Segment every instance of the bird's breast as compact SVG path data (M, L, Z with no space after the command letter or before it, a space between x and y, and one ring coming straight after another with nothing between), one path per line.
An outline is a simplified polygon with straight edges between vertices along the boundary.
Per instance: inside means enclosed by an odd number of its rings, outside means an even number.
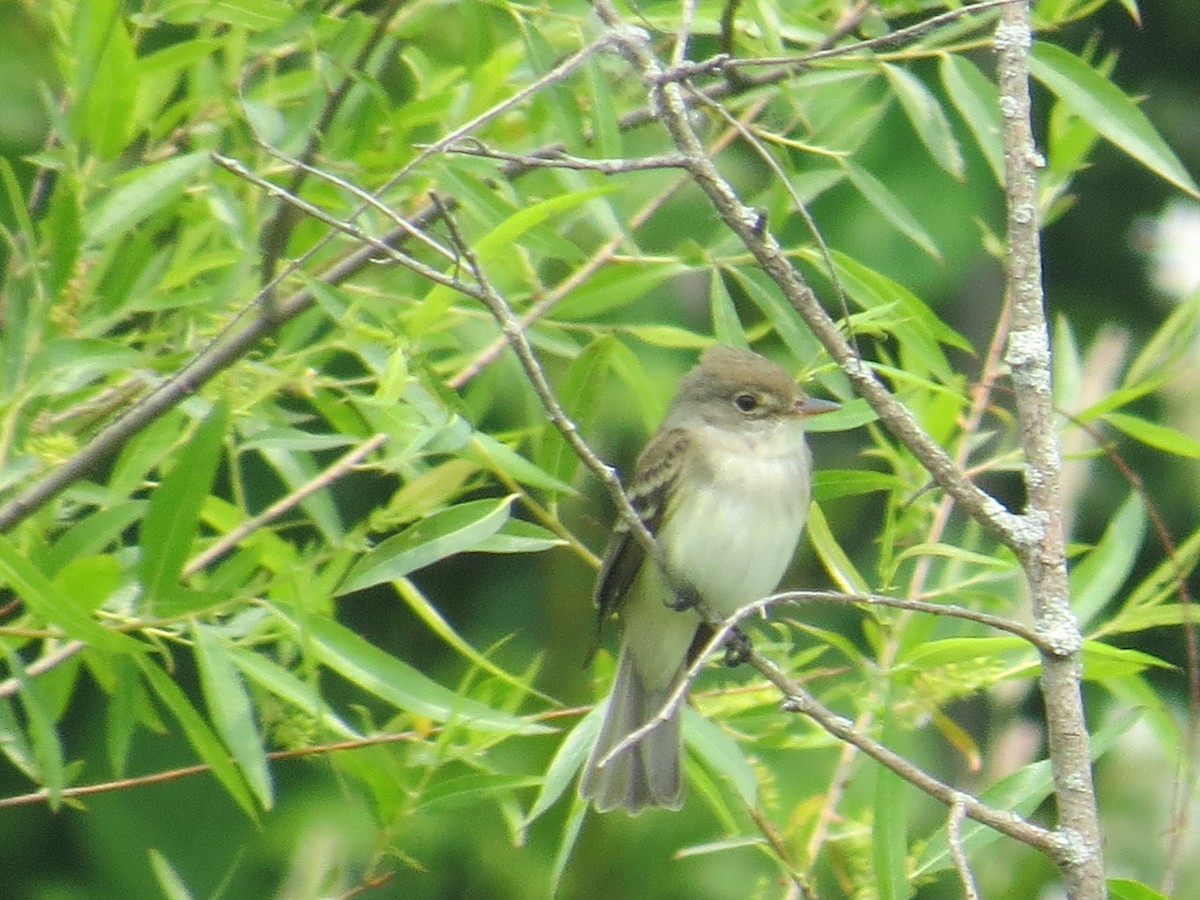
M774 591L790 563L806 517L810 499L810 459L801 431L781 428L778 433L756 439L741 435L710 435L701 443L705 452L690 455L659 535L672 573L694 587L714 611L725 615Z

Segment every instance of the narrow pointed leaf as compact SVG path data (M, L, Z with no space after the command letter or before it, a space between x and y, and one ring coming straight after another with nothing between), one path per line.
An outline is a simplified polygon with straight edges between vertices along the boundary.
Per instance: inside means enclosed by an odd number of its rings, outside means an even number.
M890 64L883 64L882 68L889 84L919 138L937 164L957 180L961 181L966 173L960 149L949 122L939 102L921 81L904 68Z
M257 727L255 713L241 676L232 662L219 634L212 627L197 625L193 630L202 691L210 718L264 809L270 809L273 803L273 788L262 740Z
M148 511L139 531L142 554L139 574L148 600L170 595L178 585L181 570L192 549L198 529L201 505L208 494L221 457L221 448L226 426L226 407L218 403L200 424L180 454L176 463L152 494Z
M366 691L391 703L400 709L443 723L454 722L485 731L527 734L548 732L548 728L491 708L475 700L461 696L376 647L354 632L331 620L318 618L305 621L303 627L287 613L276 609L276 615L297 633L319 662Z
M941 254L934 241L915 216L894 193L877 178L862 167L847 160L841 160L849 178L861 195L880 213L900 231L934 259L941 260Z
M1200 188L1139 107L1115 85L1082 60L1058 46L1035 41L1029 59L1030 72L1110 142L1168 181L1195 197L1200 199Z
M1119 509L1110 519L1099 542L1070 572L1070 591L1073 609L1082 629L1086 630L1095 618L1122 587L1130 573L1141 549L1147 523L1147 519L1142 499L1137 492L1131 492Z
M252 818L257 818L257 807L239 770L230 759L227 750L180 688L157 664L144 658L138 658L139 665L153 691L180 724L189 743L203 762L209 766L212 772L242 809Z
M9 586L34 613L47 624L61 628L68 635L98 648L112 652L133 652L141 649L140 643L128 636L107 629L91 618L90 611L73 596L65 594L24 554L17 550L7 538L0 534L0 583Z
M940 60L940 74L942 82L953 104L970 130L998 185L1003 186L1005 179L1003 155L1001 140L1001 121L996 87L965 56L958 54L948 54Z
M1134 416L1121 413L1110 412L1102 416L1106 422L1137 441L1172 454L1200 460L1200 442L1174 429Z
M52 711L44 696L41 687L28 679L20 657L17 653L4 646L4 651L12 671L21 684L19 695L26 720L26 732L31 753L28 761L36 767L36 776L47 792L49 804L52 810L57 810L61 802L61 795L66 779L62 745L57 732Z
M366 555L350 570L339 592L348 593L401 578L412 572L455 554L473 549L497 532L508 519L512 496L499 499L487 499L463 503L433 514L383 542Z

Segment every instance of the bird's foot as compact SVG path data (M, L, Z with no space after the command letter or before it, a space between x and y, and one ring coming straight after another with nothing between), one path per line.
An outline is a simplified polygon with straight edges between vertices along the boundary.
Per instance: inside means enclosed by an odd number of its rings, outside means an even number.
M752 653L753 648L750 639L740 628L734 628L729 634L725 641L725 646L724 664L729 667L735 667L747 661Z

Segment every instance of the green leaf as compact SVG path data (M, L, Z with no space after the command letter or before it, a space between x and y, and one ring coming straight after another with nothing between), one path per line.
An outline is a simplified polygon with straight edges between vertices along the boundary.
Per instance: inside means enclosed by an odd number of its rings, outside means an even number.
M470 442L459 456L474 462L480 467L503 473L520 484L555 493L577 494L578 492L565 481L558 479L524 457L508 445L484 432L476 431L470 438Z
M268 443L258 448L260 452L291 490L298 490L317 476L320 468L309 453L284 448L273 443ZM341 518L329 492L322 490L306 495L300 504L330 545L341 544L344 534ZM347 439L346 443L353 442Z
M560 896L560 888L563 875L572 856L572 852L578 840L589 806L582 798L575 796L566 820L560 828L561 837L557 847L550 874L548 896Z
M176 463L152 494L148 511L139 529L139 540L142 550L139 572L147 604L153 604L156 599L169 597L178 588L180 574L196 539L201 505L211 489L213 479L221 459L221 448L226 426L226 407L219 402L199 425L180 453Z
M568 541L560 537L553 532L537 524L517 519L510 519L494 534L475 547L475 552L498 553L524 553L537 552L567 545Z
M594 148L601 158L615 159L623 156L623 138L618 123L620 117L603 67L594 58L587 61L585 68L588 86L592 97L590 112Z
M681 327L659 324L619 326L621 333L630 335L650 345L675 349L704 349L713 343L712 338Z
M1161 376L1117 389L1085 409L1075 413L1074 418L1083 423L1089 422L1102 416L1112 410L1118 409L1152 392L1162 385L1164 380Z
M62 593L46 575L34 565L27 555L17 550L7 537L0 535L0 583L7 584L40 619L50 625L59 627L69 636L105 651L127 653L142 651L142 645L131 637L106 629L91 618L91 612L72 595Z
M1108 880L1107 885L1109 900L1170 900L1167 896L1139 882L1128 879L1117 878Z
M906 900L910 894L906 872L908 819L905 802L906 782L885 766L874 766L876 779L873 807L872 848L874 879L878 889L880 900ZM898 753L906 756L905 733L892 714L885 713L883 717L883 731L881 738L884 744Z
M886 185L865 169L848 159L840 159L841 164L845 167L849 179L859 192L872 206L901 232L934 259L941 261L941 254L932 238L920 223L916 217Z
M26 726L31 752L28 762L36 767L34 774L46 790L51 810L57 810L61 803L61 794L66 781L66 775L63 757L63 749L55 726L53 714L39 684L29 679L19 655L5 644L0 644L15 678L20 682L19 695L26 719Z
M970 60L961 54L951 53L940 58L939 70L942 82L952 102L973 135L998 184L1002 187L1005 181L1005 174L1001 136L1001 119L999 111L998 93L994 84L986 78Z
M255 713L243 681L216 629L197 623L192 628L202 691L210 718L264 809L270 809L273 804L273 787L262 740L257 730Z
M401 578L412 572L455 554L472 550L499 530L507 520L514 495L499 499L482 499L457 505L433 514L383 542L359 560L347 575L338 592L344 594Z
M1052 352L1054 403L1059 409L1072 410L1077 406L1081 388L1083 383L1083 369L1078 346L1074 333L1067 318L1061 314L1056 317L1052 334L1053 351Z
M863 398L856 398L841 404L838 409L807 420L805 424L805 429L809 434L835 432L850 430L878 420L878 415Z
M586 432L596 417L604 393L601 388L611 364L613 354L619 342L612 334L604 334L591 342L574 358L557 388L559 400L567 414L576 426ZM570 482L581 461L556 427L547 422L538 456L538 463L557 480L566 483Z
M1200 441L1183 434L1175 429L1154 423L1141 418L1121 413L1110 412L1103 415L1104 421L1134 439L1151 447L1180 456L1196 459L1200 459Z
M1083 676L1085 680L1100 681L1125 678L1150 668L1163 669L1172 669L1176 667L1150 654L1135 650L1115 647L1095 640L1086 640L1083 646Z
M717 342L730 346L748 348L748 343L734 304L730 296L719 268L713 266L709 273L709 283L711 316L713 332Z
M897 336L908 368L936 375L943 383L950 383L955 375L938 344L945 344L973 353L971 343L939 319L923 301L901 284L845 254L834 251L832 255L838 278L849 296L865 309L878 310L893 305L899 310L889 315L883 325Z
M756 808L758 780L754 768L739 743L715 723L698 713L690 706L685 705L682 710L683 732L686 746L714 772L726 778L737 792L748 808Z
M242 809L252 818L257 818L257 807L238 768L231 761L226 749L202 717L191 704L181 689L158 665L144 657L139 657L138 663L151 688L179 723L189 743Z
M161 11L164 21L181 24L194 22L217 23L241 27L253 31L260 31L284 24L294 13L293 6L284 0L218 0L174 0Z
M1200 560L1200 528L1176 544L1173 555L1164 559L1155 566L1149 574L1130 591L1125 601L1125 610L1162 603L1175 597L1179 589L1179 579L1188 577Z
M1070 572L1070 589L1073 610L1082 629L1086 630L1097 614L1116 596L1131 572L1144 540L1147 520L1141 496L1135 491L1130 493L1116 513L1109 519L1100 541Z
M59 296L76 272L82 238L81 220L82 212L78 186L73 178L64 173L59 173L50 201L48 215L41 223L41 233L46 250L47 276L47 293L52 296Z
M423 812L438 813L479 808L480 804L490 800L500 800L511 795L515 790L536 786L540 780L536 776L493 773L473 773L439 781L423 790L417 809Z
M1076 110L1088 123L1113 144L1170 182L1196 198L1200 198L1200 189L1171 149L1136 104L1110 81L1080 59L1058 46L1038 41L1034 43L1029 59L1030 72L1057 96Z
M95 611L118 589L121 577L121 567L116 557L111 555L80 556L71 560L55 575L54 583L63 596L72 596L78 605L86 610Z
M971 663L981 660L1000 662L1007 667L1024 667L1036 660L1036 653L1033 647L1021 638L1013 637L973 637L951 638L929 641L905 649L900 658L905 665L918 669L954 664Z
M25 726L20 722L8 697L0 697L0 752L12 763L15 768L31 780L40 781L39 766L28 740Z
M782 297L778 286L757 267L746 266L725 269L732 277L768 321L796 358L803 361L816 359L822 353L815 338L802 323L795 311Z
M418 588L407 579L398 579L396 585L399 595L409 607L436 635L473 665L517 689L523 695L533 695L550 704L556 704L552 698L533 689L531 685L498 666L463 639Z
M617 264L606 266L571 291L553 308L554 319L568 321L588 321L623 307L652 293L667 279L687 271L686 267L672 260L667 262L638 262Z
M844 592L861 594L870 592L870 586L858 571L849 557L837 542L819 506L814 503L810 506L805 533L817 556L832 579Z
M126 146L135 131L133 117L138 85L135 50L119 9L113 11L112 19L105 24L103 49L92 75L86 102L85 132L93 150L101 160L114 160Z
M568 791L590 752L598 735L604 712L604 704L598 704L590 710L564 738L547 767L541 790L523 821L524 826L528 826L553 806L562 795Z
M615 190L611 184L557 195L540 202L528 204L515 210L503 221L474 243L473 250L480 262L485 268L491 263L512 261L513 249L525 234L550 220ZM441 320L459 294L447 286L435 285L423 299L420 306L410 320L409 329L412 334L419 335L429 330Z
M159 888L168 900L193 900L193 896L178 872L161 852L151 847L148 852L152 871Z
M119 185L97 206L83 217L86 243L93 245L113 244L124 234L153 214L178 199L195 175L210 165L207 154L196 153L184 155L136 169L130 178Z
M318 686L307 684L295 675L271 661L262 653L232 645L225 648L231 660L245 676L272 694L292 705L318 721L321 725L341 738L351 740L363 737L327 707L320 695Z
M813 478L813 498L818 502L849 496L854 496L881 491L885 492L906 490L911 486L898 476L888 473L860 470L824 469L815 471Z
M475 700L457 694L371 644L354 632L331 620L317 617L305 620L303 624L276 607L274 612L304 643L316 660L364 690L406 711L443 723L460 724L481 731L526 734L548 733L549 728L491 708Z
M903 108L910 123L936 163L958 181L962 181L965 173L965 168L960 149L949 122L939 102L922 82L905 69L883 62L882 68L892 90Z
M579 100L560 80L553 80L537 93L535 102L546 104L549 109L549 116L554 124L554 134L562 140L570 152L576 155L583 155L588 152L583 137L583 122ZM557 53L543 35L541 30L521 18L521 33L528 62L538 75L546 75L557 62Z

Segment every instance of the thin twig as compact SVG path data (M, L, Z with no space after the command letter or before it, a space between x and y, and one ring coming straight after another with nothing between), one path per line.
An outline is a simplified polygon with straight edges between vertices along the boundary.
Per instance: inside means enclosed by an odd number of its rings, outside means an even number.
M34 660L25 666L25 673L27 677L39 675L54 668L88 647L84 641L71 639L58 646ZM0 682L0 699L15 695L21 689L21 680L14 676Z
M943 26L971 14L994 10L1010 4L1025 2L1025 0L988 0L980 3L956 8L909 26L874 38L861 40L841 47L831 48L794 56L741 58L727 60L722 68L735 69L770 66L805 66L818 61L851 55L862 51L896 47L910 43Z
M519 327L523 330L549 313L555 305L609 261L626 238L625 234L617 233L612 236L569 276L558 283L518 318ZM474 377L488 365L508 346L504 333L480 352L446 383L452 388L457 389ZM630 233L640 227L669 199L684 186L690 183L690 178L684 173L647 202L631 216L628 224ZM737 134L737 130L727 129L712 145L710 152L716 154L726 147ZM750 106L752 110L758 109L767 102L765 97Z
M785 710L804 714L836 738L851 744L930 796L950 806L960 798L968 817L1039 850L1061 863L1069 853L1072 844L1062 835L1033 824L1014 813L993 808L943 783L862 731L856 729L851 721L827 709L806 691L801 684L788 676L773 662L752 650L746 661L781 691ZM621 744L634 743L659 724L682 699L688 687L709 656L723 646L740 623L775 601L789 596L782 594L747 605L733 615L718 622L713 620L713 634L685 675L684 683L664 704L664 712ZM622 751L619 745L609 754L609 758Z
M372 436L305 483L258 514L247 519L190 560L181 570L181 577L188 577L213 562L238 544L243 538L286 513L315 492L326 487L349 472L366 456L384 443L388 436L381 433Z
M716 631L703 652L696 655L680 684L665 700L656 714L640 727L628 733L597 765L603 767L670 719L685 701L690 687L706 663L709 654L721 646L738 623L780 605L787 604L826 603L860 606L881 606L968 620L1007 632L1021 638L1037 649L1045 650L1037 633L1017 622L990 614L955 606L870 594L849 594L825 591L786 591L763 598L741 607L733 616L726 618L710 616L701 606L700 611L703 618L715 627Z
M485 277L473 252L463 239L453 218L438 196L431 197L434 207L439 207L453 243L479 286L471 294L481 300L491 313L518 357L528 379L552 423L578 457L605 485L623 522L651 558L662 567L662 551L636 511L624 490L614 468L605 463L585 441L558 401L524 332L508 304Z
M362 204L350 217L351 222L357 220L366 208L371 208L381 213L409 237L449 260L453 259L452 252L432 238L425 229L419 228L380 199L377 194L363 189L349 181L287 154L261 141L259 146L267 153L301 172L320 179L357 198ZM241 177L245 177L246 169L241 164L220 156L214 156L216 162ZM294 189L284 187L285 194L280 197L286 205L301 209L289 199L297 193ZM252 182L261 187L271 183L254 175Z
M593 171L606 175L612 175L651 170L685 168L686 159L678 154L666 154L629 159L603 159L572 156L564 151L528 154L519 154L496 150L475 139L458 141L440 150L445 153L500 160L530 169L547 168L558 168L582 171ZM424 148L433 145L417 145Z
M964 900L979 900L979 893L962 844L961 826L966 813L966 794L956 794L951 803L947 823L947 841L950 854L962 885Z

